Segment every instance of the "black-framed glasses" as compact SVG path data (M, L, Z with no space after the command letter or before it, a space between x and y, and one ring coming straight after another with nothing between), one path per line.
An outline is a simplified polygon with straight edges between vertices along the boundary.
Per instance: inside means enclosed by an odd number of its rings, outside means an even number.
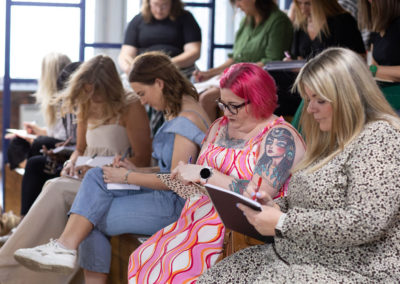
M219 97L216 101L218 105L218 106L223 112L226 108L232 115L237 115L240 108L241 108L247 104L251 103L249 102L245 102L241 104L237 105L230 104L232 103L227 104L223 102L222 102L220 98Z

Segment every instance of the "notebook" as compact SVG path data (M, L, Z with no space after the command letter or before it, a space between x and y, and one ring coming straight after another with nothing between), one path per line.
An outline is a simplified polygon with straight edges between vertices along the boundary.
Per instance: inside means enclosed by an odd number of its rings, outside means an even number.
M205 187L211 200L219 215L225 227L235 231L249 236L264 242L267 242L271 237L261 235L247 220L243 213L240 209L236 207L236 204L239 203L243 204L253 209L258 211L262 211L261 204L256 201L250 199L246 197L229 190L216 186L209 184L205 184Z

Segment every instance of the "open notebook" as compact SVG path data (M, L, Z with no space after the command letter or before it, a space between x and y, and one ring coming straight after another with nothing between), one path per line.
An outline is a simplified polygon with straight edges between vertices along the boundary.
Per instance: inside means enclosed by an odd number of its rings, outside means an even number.
M209 184L205 184L205 187L211 200L219 215L225 227L227 228L265 242L269 241L270 237L264 236L257 232L255 228L249 223L243 213L240 209L236 207L236 204L239 203L246 205L254 210L261 211L262 209L261 204L256 201L250 199L246 197L229 190L216 186Z

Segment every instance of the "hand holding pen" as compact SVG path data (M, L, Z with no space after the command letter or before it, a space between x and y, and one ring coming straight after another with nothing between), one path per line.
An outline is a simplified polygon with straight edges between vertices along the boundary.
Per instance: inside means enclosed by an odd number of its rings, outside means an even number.
M262 181L262 177L260 176L258 180L257 186L253 195L252 199L255 200L257 199L257 195L259 191Z

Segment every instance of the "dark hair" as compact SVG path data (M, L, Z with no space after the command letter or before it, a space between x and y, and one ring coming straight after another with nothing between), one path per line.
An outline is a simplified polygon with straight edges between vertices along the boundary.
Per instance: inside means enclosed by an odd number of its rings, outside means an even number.
M78 67L83 63L78 61L79 62L73 62L64 67L61 71L57 79L57 83L56 81L57 87L57 91L59 91L63 90L66 86L71 74L78 69Z
M136 57L133 63L131 71L129 75L129 82L136 82L148 85L154 84L156 79L161 79L164 83L163 93L166 106L166 115L177 116L181 110L183 95L188 95L198 100L198 93L188 79L182 75L177 66L171 62L170 58L164 53L157 51L153 51L144 53Z
M185 11L184 9L184 5L181 0L170 0L171 2L171 9L169 15L170 20L175 21L177 17L178 17ZM149 23L154 19L150 8L150 0L143 0L142 6L141 9L141 14L143 18L146 23Z
M271 13L273 11L278 8L278 7L274 0L256 0L255 2L255 6L257 10L260 14L262 18L262 21L268 20L267 19ZM246 17L246 21L248 24L251 20L251 18L250 17ZM236 0L230 0L231 4L234 6L236 2Z

